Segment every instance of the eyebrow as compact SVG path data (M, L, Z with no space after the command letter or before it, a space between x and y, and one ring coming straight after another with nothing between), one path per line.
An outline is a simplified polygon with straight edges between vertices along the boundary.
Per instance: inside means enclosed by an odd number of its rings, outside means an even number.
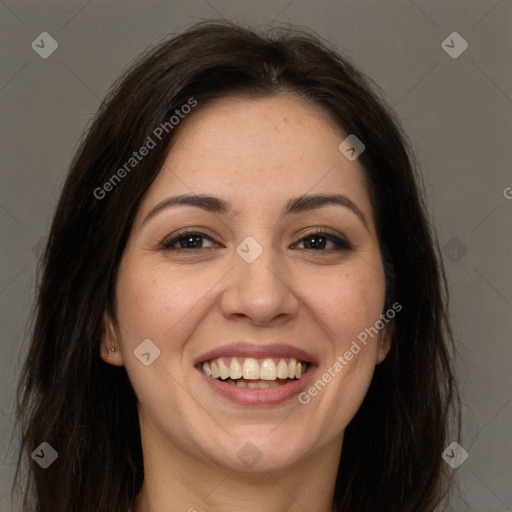
M218 197L202 194L186 194L167 198L155 205L143 220L142 225L143 225L160 212L169 208L182 205L192 206L216 214L237 216L240 212L239 210L234 210L233 205L227 201ZM344 207L352 211L360 220L369 232L369 228L366 218L361 210L347 197L340 194L319 194L315 195L305 195L290 199L281 212L281 219L287 215L296 214L311 211L325 207L329 205L336 205Z

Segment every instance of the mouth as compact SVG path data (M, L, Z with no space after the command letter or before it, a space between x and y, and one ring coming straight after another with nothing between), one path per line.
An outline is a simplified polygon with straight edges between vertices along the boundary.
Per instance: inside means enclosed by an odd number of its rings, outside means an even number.
M314 356L302 350L287 344L279 344L266 345L259 343L238 342L234 344L219 347L197 358L193 363L199 374L212 391L224 399L239 405L266 405L270 406L281 404L302 392L311 381L319 363Z
M200 365L202 372L207 376L230 385L241 388L256 389L263 389L282 386L296 381L302 378L309 370L310 364L304 361L293 358L268 358L260 359L245 357L221 357L205 361Z

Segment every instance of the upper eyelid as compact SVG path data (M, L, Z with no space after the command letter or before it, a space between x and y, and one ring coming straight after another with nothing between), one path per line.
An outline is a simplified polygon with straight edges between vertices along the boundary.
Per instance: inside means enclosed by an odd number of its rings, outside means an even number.
M215 237L214 235L210 235L201 230L206 228L184 228L181 230L179 230L174 234L168 236L163 240L173 240L190 234L195 235L199 235L213 240ZM347 238L343 234L335 232L335 230L331 228L317 227L313 226L303 233L296 236L305 237L310 236L313 234L325 234L335 236L341 238Z
M170 247L184 237L193 235L208 239L213 243L218 244L214 237L207 234L198 229L197 230L184 228L183 231L177 233L164 239L161 244L167 247ZM315 234L322 235L327 235L326 238L332 237L352 247L353 245L345 235L331 232L330 228L320 228L322 227L314 228L314 227L300 235L295 244L302 242L305 239L315 235ZM330 241L334 243L336 241L330 240Z

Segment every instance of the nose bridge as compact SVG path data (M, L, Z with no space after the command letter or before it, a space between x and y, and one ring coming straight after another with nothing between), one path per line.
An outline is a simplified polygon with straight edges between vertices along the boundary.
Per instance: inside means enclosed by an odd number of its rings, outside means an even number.
M281 287L287 289L282 282L285 273L276 250L272 243L271 237L266 233L262 233L257 237L262 241L261 245L252 235L247 237L237 246L236 251L238 258L236 265L240 269L239 274L243 284L249 285L255 290L261 287L261 291L267 293L278 293L282 292ZM283 275L278 277L278 267Z
M276 316L294 313L296 308L296 300L290 286L286 281L287 272L276 249L267 233L262 232L258 237L261 243L254 236L247 236L236 248L236 253L234 257L234 270L229 288L226 292L223 302L224 314L228 316L235 315L244 315L260 323L270 322Z

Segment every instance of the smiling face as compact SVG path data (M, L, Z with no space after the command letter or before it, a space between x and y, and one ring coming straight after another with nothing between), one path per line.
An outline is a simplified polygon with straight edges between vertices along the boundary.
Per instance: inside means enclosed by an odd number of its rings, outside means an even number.
M233 97L215 101L187 117L173 141L162 169L143 198L119 267L116 289L117 319L102 342L101 356L106 362L125 366L137 396L145 456L154 446L170 465L189 460L238 471L266 471L288 468L331 447L339 458L344 429L356 413L368 389L376 364L383 360L389 348L382 331L355 352L353 343L364 329L374 326L383 312L385 295L384 272L369 197L360 163L348 160L337 148L345 136L318 107L288 94L264 98ZM210 196L184 202L169 199L184 195ZM248 450L260 460L250 466L242 455ZM307 393L327 373L331 375L315 393ZM331 201L312 200L309 196L329 196ZM105 355L113 342L119 350ZM353 358L343 357L352 348Z

